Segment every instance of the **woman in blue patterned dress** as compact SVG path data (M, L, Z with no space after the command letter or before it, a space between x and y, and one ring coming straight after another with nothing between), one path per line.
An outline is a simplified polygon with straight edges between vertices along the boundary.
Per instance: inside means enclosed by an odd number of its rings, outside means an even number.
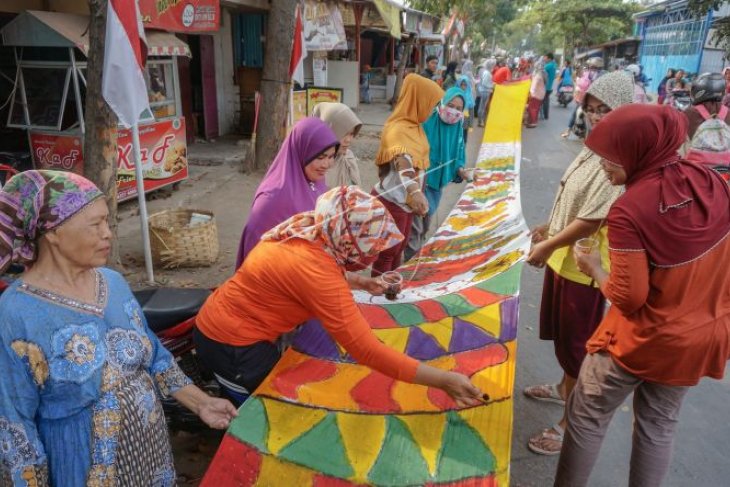
M141 310L122 276L104 267L109 252L111 233L107 224L108 210L102 194L90 181L74 174L52 171L27 171L12 178L0 193L0 274L12 261L30 265L29 270L3 293L0 303L0 457L0 485L105 486L158 486L175 485L175 473L169 440L159 396L172 396L198 414L210 427L225 428L237 412L227 400L209 397L190 382L147 326Z

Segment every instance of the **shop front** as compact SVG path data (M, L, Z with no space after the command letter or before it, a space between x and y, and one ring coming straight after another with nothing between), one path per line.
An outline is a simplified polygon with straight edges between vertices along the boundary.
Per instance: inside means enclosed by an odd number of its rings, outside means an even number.
M87 16L54 12L24 11L0 30L4 46L14 46L16 66L15 84L7 119L7 127L26 130L33 164L37 168L66 170L80 173L84 172L84 110L86 90L86 56L89 44ZM148 54L145 76L147 84L151 111L145 113L139 127L145 192L182 181L188 177L186 131L186 119L183 115L178 60L189 58L191 54L187 44L173 35L165 32L148 30L146 34ZM120 201L132 198L137 194L130 131L120 127L118 133L118 197Z

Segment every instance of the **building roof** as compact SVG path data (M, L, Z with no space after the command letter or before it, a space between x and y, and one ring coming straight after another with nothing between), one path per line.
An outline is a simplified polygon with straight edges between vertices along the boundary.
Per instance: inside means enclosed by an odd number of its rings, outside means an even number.
M35 11L28 10L21 13L0 30L0 35L5 46L52 47L73 47L77 48L87 55L89 46L88 27L89 23L89 16L55 12ZM192 56L187 44L173 34L160 31L146 30L145 34L149 56Z

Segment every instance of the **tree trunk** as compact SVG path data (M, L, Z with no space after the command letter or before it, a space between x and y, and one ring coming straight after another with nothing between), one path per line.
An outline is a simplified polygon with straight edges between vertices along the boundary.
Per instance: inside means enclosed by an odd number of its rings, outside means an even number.
M271 0L267 24L264 64L262 75L261 90L262 101L257 132L257 141L255 159L255 168L262 168L268 166L277 153L286 135L286 125L289 108L289 100L290 82L288 74L295 20L295 11L297 0Z
M90 19L89 32L89 49L87 58L85 116L86 129L84 141L84 175L96 184L105 195L109 211L109 223L112 233L112 247L109 257L109 265L117 268L121 267L117 235L117 117L102 98L102 77L104 57L104 45L106 24L107 0L89 0Z
M390 103L393 108L398 101L406 67L412 51L415 40L415 36L411 36L406 43L396 71L396 78L393 96Z

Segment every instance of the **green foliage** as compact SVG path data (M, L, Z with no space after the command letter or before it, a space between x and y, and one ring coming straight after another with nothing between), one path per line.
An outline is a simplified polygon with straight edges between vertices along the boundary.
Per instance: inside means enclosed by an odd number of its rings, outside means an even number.
M717 46L724 49L726 53L726 57L730 57L730 18L723 18L714 22L713 26L716 30L711 41ZM705 16L711 10L718 11L721 6L725 2L721 0L689 0L688 5L689 10L697 16Z
M632 15L641 9L637 1L611 0L530 0L520 11L518 17L507 26L511 34L507 40L509 48L518 52L528 50L540 52L552 50L558 47L564 47L569 54L574 48L588 46L627 36L631 33L633 24Z
M454 12L459 13L465 20L465 37L471 41L473 55L480 56L485 54L491 49L491 45L494 40L499 41L505 33L505 28L516 16L520 7L528 2L525 0L409 0L408 5L413 8L440 16L446 20Z

